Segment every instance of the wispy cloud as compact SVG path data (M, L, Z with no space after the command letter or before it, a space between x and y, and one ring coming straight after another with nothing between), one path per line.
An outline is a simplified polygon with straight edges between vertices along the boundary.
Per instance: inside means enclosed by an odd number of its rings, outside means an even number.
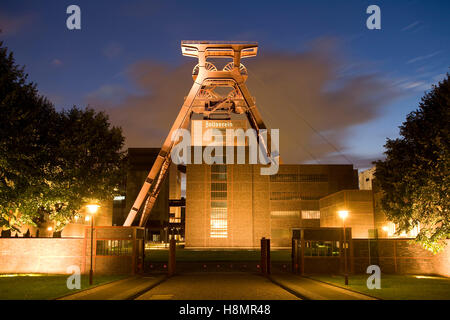
M401 29L401 31L406 31L412 29L420 24L420 21L416 21L408 25Z
M123 51L123 50L122 46L119 43L115 42L111 42L104 48L103 53L107 58L112 59L117 57L121 55Z
M406 89L412 89L420 87L425 85L425 83L421 81L414 81L410 82L407 82L403 84L403 87Z
M124 98L129 97L129 92L124 88L118 85L112 84L107 84L101 86L101 87L87 95L86 98L89 103L94 105L103 104L107 103L109 106L113 106L122 102Z
M393 82L392 85L398 88L403 91L422 91L422 92L430 89L432 84L432 80L430 79L425 79L420 77L417 77L413 78L401 78Z
M437 51L430 54L416 57L407 61L406 64L410 64L413 63L427 59L431 58L441 53L443 51Z
M56 59L56 58L52 60L51 65L55 67L59 67L63 65L63 63L60 59Z
M33 23L36 18L35 14L29 14L17 15L5 14L4 12L0 14L0 28L2 32L2 35L6 36L15 35L22 31L26 27Z

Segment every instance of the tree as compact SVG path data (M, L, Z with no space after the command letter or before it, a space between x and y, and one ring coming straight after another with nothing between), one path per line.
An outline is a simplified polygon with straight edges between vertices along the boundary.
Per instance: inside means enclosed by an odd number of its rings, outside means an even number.
M58 143L51 167L52 171L48 172L48 190L45 207L46 211L52 213L51 218L63 226L73 218L73 214L86 202L98 200L111 199L119 193L119 188L123 179L125 164L125 153L121 151L124 141L121 129L116 127L111 127L106 114L102 112L98 113L91 109L82 110L74 107L72 109L59 113L59 120L55 126L58 133Z
M398 225L399 232L408 232L415 226L420 225L420 231L415 240L426 248L436 253L445 246L442 240L450 238L449 196L448 191L450 184L450 145L449 127L450 119L450 93L449 74L447 77L423 97L417 110L410 113L400 128L400 138L392 140L388 138L385 148L386 160L376 162L376 180L382 191L381 206L389 219Z
M14 228L22 222L30 222L34 215L38 214L40 203L40 190L44 181L40 174L47 165L50 152L52 122L56 119L57 115L51 103L46 99L38 95L36 87L33 83L27 83L27 77L22 68L16 65L12 53L9 53L0 41L0 209L1 215L0 224L9 228Z
M67 111L57 112L52 104L44 97L39 95L35 85L27 80L27 76L22 68L16 65L13 56L0 41L0 227L17 230L17 226L24 224L36 225L41 220L44 213L48 213L52 219L57 221L60 230L74 216L81 206L91 199L99 200L110 199L116 192L123 175L124 154L122 150L124 139L120 128L112 127L106 114L89 109L83 110L74 107Z

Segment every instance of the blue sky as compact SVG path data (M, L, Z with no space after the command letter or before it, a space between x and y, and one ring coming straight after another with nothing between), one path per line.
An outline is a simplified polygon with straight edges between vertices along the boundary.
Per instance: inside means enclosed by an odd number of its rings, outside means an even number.
M317 39L333 39L334 46L333 53L339 61L337 74L343 77L352 77L370 74L396 88L397 94L383 103L375 117L348 126L338 142L330 135L330 141L336 145L361 168L367 167L370 160L380 159L386 137L395 138L398 133L398 127L404 120L406 115L417 107L420 96L449 71L450 1L230 1L224 2L202 1L40 1L9 0L0 2L0 28L4 29L0 37L14 53L18 64L25 65L32 81L36 82L41 93L49 97L59 109L74 105L85 106L93 95L110 101L126 99L127 95L137 95L143 89L130 80L127 70L137 62L151 60L162 65L179 66L189 59L180 55L180 41L189 39L240 40L258 41L261 55L267 53L300 54L307 51ZM82 30L71 31L66 28L66 7L72 4L80 5ZM381 30L367 30L366 25L366 7L376 3L381 9ZM128 146L145 146L133 144L131 137ZM323 159L331 158L329 153ZM318 129L326 135L326 130Z

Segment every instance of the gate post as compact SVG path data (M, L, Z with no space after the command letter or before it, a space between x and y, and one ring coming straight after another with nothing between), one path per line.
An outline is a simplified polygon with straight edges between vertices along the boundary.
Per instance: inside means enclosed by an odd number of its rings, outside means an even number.
M291 251L292 267L291 269L293 273L297 274L299 271L299 254L298 250L299 246L299 240L297 239L292 239L292 247Z
M305 271L305 263L304 259L305 251L305 244L304 229L301 230L300 247L300 272L302 276L304 275Z
M175 239L171 239L169 245L169 252L168 271L168 275L171 276L175 273L176 265L176 254L175 256L176 250L176 243Z
M267 270L266 266L267 259L266 255L267 255L266 245L266 241L265 237L263 237L260 242L261 244L261 264L260 262L261 268L261 272L264 274L266 274Z
M271 273L270 249L270 239L266 239L264 236L261 240L261 271L262 273L267 275Z

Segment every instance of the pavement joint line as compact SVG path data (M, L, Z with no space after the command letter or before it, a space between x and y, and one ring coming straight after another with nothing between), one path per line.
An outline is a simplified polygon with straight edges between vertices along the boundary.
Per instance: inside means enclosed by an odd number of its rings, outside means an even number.
M271 275L270 274L267 278L273 283L288 292L301 299L302 300L312 300L308 298L307 297L302 295L294 290L273 279Z
M170 278L170 276L164 275L166 276L161 276L157 281L153 283L149 286L130 296L123 300L134 300L140 296L151 290L159 285L163 282Z
M159 277L153 278L150 281L148 277L142 279L145 281L148 281L143 283L124 290L113 296L108 297L106 300L129 300L129 297L136 295L136 292L140 292L149 288L149 286L153 286L155 283L155 279L157 283L158 280L159 282Z
M328 288L332 287L336 292L344 295L356 298L360 300L378 300L378 298L374 297L355 291L327 283L322 281L309 278L310 277L296 275L294 274L289 274L289 275L299 279L303 279L303 281L307 280L311 283L314 283L321 286L323 288ZM331 299L326 297L300 286L301 290L304 294L305 299L310 300L329 300ZM289 286L289 284L282 284L282 278L280 282L272 278L272 280L285 288L287 288L296 292L295 285L292 286L292 290ZM345 299L338 299L336 300L347 300ZM332 297L331 300L335 300ZM369 299L363 299L365 298L371 298Z

